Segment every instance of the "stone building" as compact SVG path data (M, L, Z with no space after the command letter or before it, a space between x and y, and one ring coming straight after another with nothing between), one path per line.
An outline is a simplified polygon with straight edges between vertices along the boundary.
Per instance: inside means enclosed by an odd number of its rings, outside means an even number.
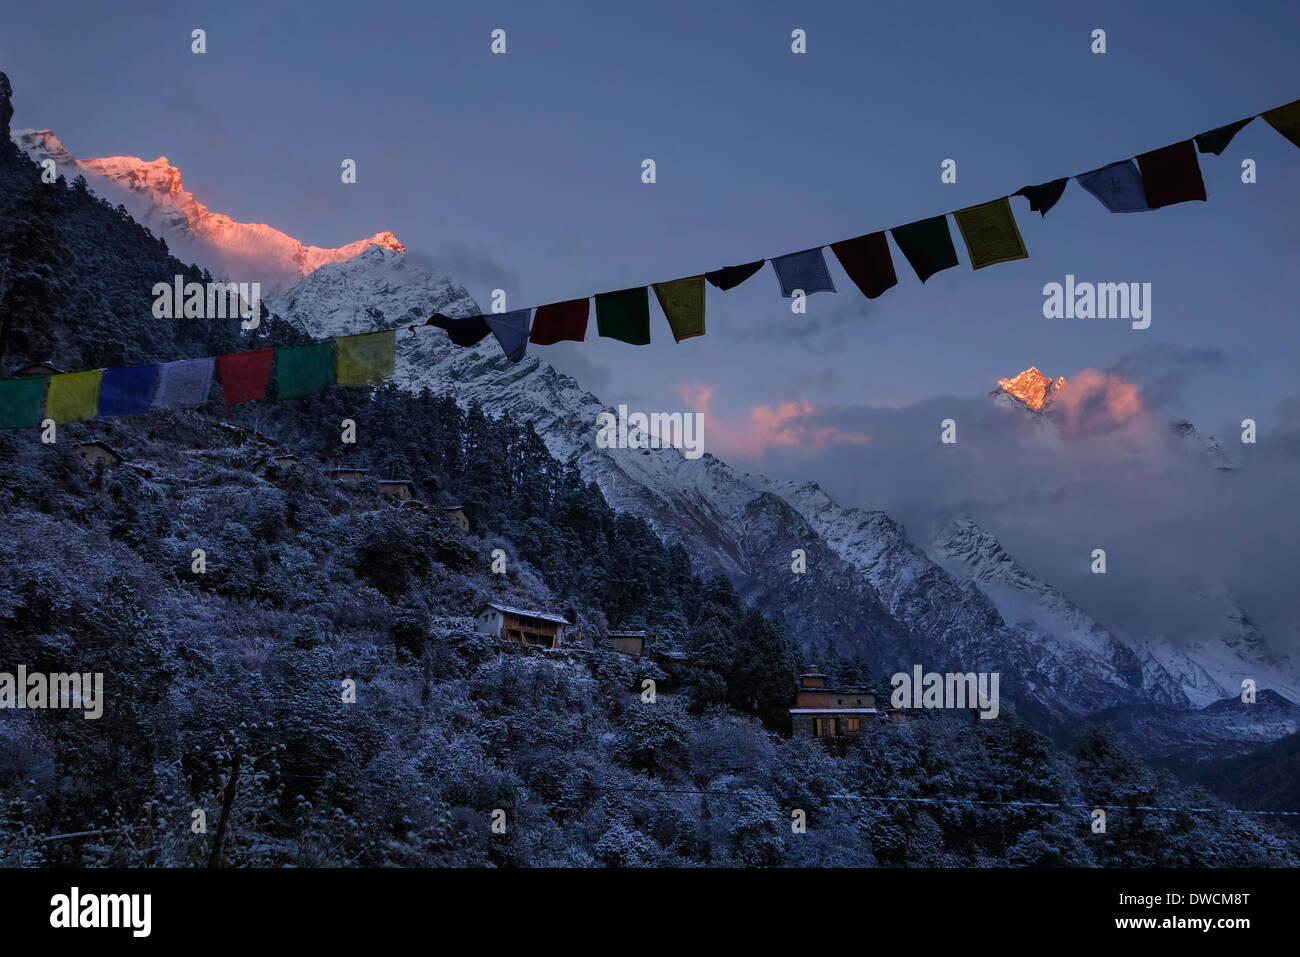
M888 719L887 715L876 707L875 695L869 691L857 689L833 689L826 685L828 676L815 670L801 675L795 706L789 709L794 736L836 738L859 734L867 724Z

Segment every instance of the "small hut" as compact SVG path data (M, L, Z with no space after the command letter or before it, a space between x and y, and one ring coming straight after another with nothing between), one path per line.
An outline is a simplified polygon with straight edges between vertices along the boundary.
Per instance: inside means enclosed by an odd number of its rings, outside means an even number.
M349 467L327 469L327 476L333 481L344 484L356 485L364 481L369 474L369 469Z
M619 630L608 632L607 638L617 652L628 655L639 657L644 653L644 649L648 634L643 630Z
M524 609L497 603L483 603L475 615L476 630L480 633L537 646L552 648L559 647L564 637L564 629L569 623L561 616L535 609Z
M378 481L379 491L384 495L403 502L412 500L415 496L414 484L408 479L382 479Z
M106 443L96 440L75 445L75 450L82 460L93 467L98 465L107 470L113 469L123 464L124 460L123 456Z
M468 533L470 529L470 523L462 505L449 505L441 507L441 510L445 518L450 521L459 526L464 532Z

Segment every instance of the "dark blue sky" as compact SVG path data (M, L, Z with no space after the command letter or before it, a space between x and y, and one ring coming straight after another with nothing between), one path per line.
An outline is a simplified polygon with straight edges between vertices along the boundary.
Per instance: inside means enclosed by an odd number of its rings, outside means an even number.
M1239 9L1222 2L1050 4L890 3L495 3L131 4L29 4L0 34L0 64L16 86L14 127L52 128L76 156L167 155L202 202L241 221L267 222L308 243L331 247L389 228L413 251L434 256L486 306L491 288L503 286L515 307L663 280L858 235L994 198L1022 186L1091 169L1300 97L1300 4L1274 1ZM1220 157L1201 157L1209 201L1131 215L1110 214L1073 182L1046 220L1012 200L1031 258L972 272L954 229L963 263L922 285L898 256L899 285L869 304L830 259L840 294L812 296L808 316L792 316L769 268L732 293L709 292L708 335L676 346L656 308L650 348L599 340L547 348L545 354L611 403L674 410L712 390L706 448L745 466L836 482L833 449L842 438L853 445L855 409L982 393L1032 363L1054 376L1124 363L1129 375L1211 431L1250 415L1266 425L1296 388L1295 265L1300 246L1300 151L1258 120ZM1152 282L1153 323L1145 332L1118 321L1043 319L1041 287L1069 273L1082 280ZM359 184L339 183L342 158L358 160ZM510 52L491 56L489 32L505 28ZM1239 183L1242 158L1258 162L1258 184ZM1090 31L1107 30L1109 53L1090 53ZM808 54L790 53L790 31L807 30ZM957 184L940 184L940 162L958 160ZM207 30L208 53L190 53L192 28ZM640 182L643 158L657 160L658 184Z

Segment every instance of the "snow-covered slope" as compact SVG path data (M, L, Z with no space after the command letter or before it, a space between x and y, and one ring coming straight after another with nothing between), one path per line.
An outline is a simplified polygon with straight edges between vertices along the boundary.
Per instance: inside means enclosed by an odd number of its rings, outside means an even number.
M595 444L596 416L608 406L534 353L511 365L491 335L469 350L456 347L437 328L421 326L399 335L397 381L405 388L453 392L463 403L479 402L492 414L530 420L551 451L563 460L573 459L615 508L642 516L664 537L685 544L700 575L725 574L751 601L784 615L793 636L815 655L832 648L889 671L919 663L928 668L1003 672L1003 692L1023 714L1047 726L1063 726L1106 708L1142 706L1184 709L1232 694L1236 666L1207 647L1205 663L1107 631L1058 591L1037 580L1002 550L993 536L972 523L956 524L940 542L920 547L883 512L841 508L813 483L780 483L734 470L710 454L691 461L675 449L599 449ZM269 303L271 310L317 337L424 321L430 314L471 315L480 311L461 286L388 250L370 249L351 261L324 266ZM791 571L791 550L807 552L808 573Z
M289 286L322 265L351 259L366 248L377 246L402 253L405 247L387 230L337 248L310 246L266 224L237 222L225 215L213 212L184 187L180 171L163 156L151 161L129 156L76 159L50 130L22 130L12 132L11 139L37 163L49 158L69 181L81 174L96 193L114 203L123 203L135 219L166 240L171 251L181 259L209 267L215 275L264 284L264 295Z
M1185 600L1203 607L1203 616L1209 623L1205 638L1192 639L1181 651L1164 635L1132 636L1109 631L1057 589L1037 578L1005 551L995 536L964 515L938 530L927 552L956 578L974 583L989 597L1009 624L1052 637L1053 641L1109 656L1128 655L1142 667L1143 684L1156 698L1172 702L1183 700L1197 708L1241 694L1241 681L1247 678L1300 702L1300 686L1285 659L1271 652L1262 636L1232 597L1222 590L1205 590L1187 595Z

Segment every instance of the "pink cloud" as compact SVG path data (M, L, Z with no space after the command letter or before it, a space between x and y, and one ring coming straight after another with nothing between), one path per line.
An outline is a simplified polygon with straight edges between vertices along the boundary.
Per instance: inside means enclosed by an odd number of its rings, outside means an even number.
M1128 379L1116 374L1087 368L1068 378L1066 385L1061 391L1055 405L1058 410L1064 411L1071 425L1088 429L1126 424L1144 410L1139 387Z
M685 401L704 414L706 443L722 456L735 455L762 457L775 448L803 454L817 453L832 445L841 444L863 445L870 439L868 435L818 421L819 409L806 400L794 400L775 405L751 406L747 416L730 417L722 415L711 408L715 388L698 382L682 385L679 393Z

